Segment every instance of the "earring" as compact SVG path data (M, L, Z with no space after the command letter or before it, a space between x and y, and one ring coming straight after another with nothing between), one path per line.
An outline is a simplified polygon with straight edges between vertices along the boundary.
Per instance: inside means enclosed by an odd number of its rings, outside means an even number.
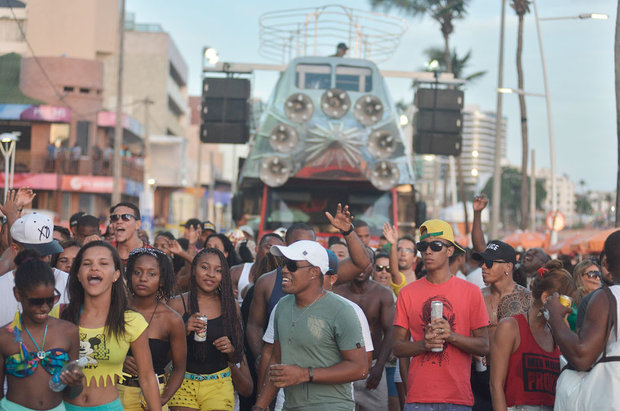
M508 276L510 274L507 272L505 272L505 275Z
M220 284L217 289L217 291L216 291L218 295L221 295L222 291L222 289L221 284Z

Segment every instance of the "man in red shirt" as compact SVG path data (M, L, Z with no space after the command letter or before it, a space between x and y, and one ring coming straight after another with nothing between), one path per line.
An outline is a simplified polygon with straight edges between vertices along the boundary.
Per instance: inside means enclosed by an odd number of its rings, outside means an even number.
M416 246L422 257L427 272L427 276L404 287L398 295L393 334L393 352L397 357L411 358L407 380L407 398L405 410L470 410L474 402L470 384L471 355L485 356L489 351L488 330L489 318L480 289L476 286L451 274L449 268L449 257L455 253L464 251L455 243L451 225L441 220L427 220L420 228L421 240ZM443 318L431 319L431 304L435 300L443 303ZM433 353L433 348L443 350Z

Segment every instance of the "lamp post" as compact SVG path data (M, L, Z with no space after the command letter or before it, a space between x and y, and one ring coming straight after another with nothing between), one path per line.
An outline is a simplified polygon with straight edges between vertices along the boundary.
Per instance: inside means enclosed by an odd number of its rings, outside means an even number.
M1 141L0 150L4 157L5 168L4 181L4 203L6 200L8 190L13 188L15 159L15 147L16 143L19 139L20 132L14 132L12 133L4 133L0 134L0 143Z
M555 146L549 87L548 78L544 54L542 38L540 28L540 21L545 20L587 19L606 19L607 15L595 13L586 13L575 16L563 17L539 18L537 8L537 4L536 0L532 0L533 9L535 18L537 35L539 46L543 76L545 101L546 105L549 140L550 160L551 184L551 209L555 221L555 216L558 211L556 172ZM557 231L551 230L550 244L557 243Z

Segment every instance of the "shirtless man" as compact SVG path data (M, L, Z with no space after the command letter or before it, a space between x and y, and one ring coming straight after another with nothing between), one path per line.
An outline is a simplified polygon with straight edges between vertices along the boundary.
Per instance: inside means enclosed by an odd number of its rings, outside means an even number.
M390 355L392 343L392 325L394 314L394 299L391 291L380 284L369 278L370 272L365 270L354 278L350 283L340 285L334 288L334 292L357 304L363 311L368 321L374 346L372 367L366 380L354 381L355 399L357 410L368 410L372 411L385 409L388 401L385 365Z
M256 269L258 268L258 264L267 254L273 245L283 245L284 243L279 235L273 233L269 233L264 235L259 243L256 247L256 258L254 263L244 263L231 267L230 272L233 285L233 291L239 303L242 302L245 295L246 288L254 282L254 278L256 278Z
M250 310L246 331L249 347L256 359L256 364L258 365L263 344L262 337L270 314L277 303L284 295L282 288L282 279L281 268L262 275L255 283L254 294ZM346 240L351 257L339 262L339 283L350 281L370 264L370 260L365 248L355 232L351 223L353 218L348 210L348 206L341 207L340 203L334 217L326 211L326 215L332 225L342 233ZM289 245L299 240L315 240L315 233L310 225L303 223L295 223L288 228L285 237L285 244Z

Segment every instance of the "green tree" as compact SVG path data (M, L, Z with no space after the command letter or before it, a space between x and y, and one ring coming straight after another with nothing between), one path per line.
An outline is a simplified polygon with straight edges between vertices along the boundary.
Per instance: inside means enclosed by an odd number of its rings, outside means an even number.
M501 197L500 200L502 205L501 218L504 226L516 226L520 224L520 220L522 203L520 200L521 178L521 173L517 168L511 167L502 167ZM547 193L544 187L544 181L538 178L535 185L536 189L536 209L542 209L542 204L546 197ZM483 193L489 198L491 198L493 182L493 177L491 177L484 186ZM529 186L529 176L527 176L526 184ZM526 206L529 207L529 202Z
M521 196L520 201L521 205L520 216L521 216L520 225L520 229L527 229L529 218L529 210L528 206L529 200L529 188L527 171L528 167L528 155L529 151L528 136L527 115L525 94L518 94L521 119L522 151L521 176ZM523 39L524 15L530 11L530 0L512 0L511 5L518 17L518 26L517 47L516 60L518 83L518 90L524 90L524 78L522 61Z
M444 40L443 60L445 63L446 72L453 73L452 61L450 57L450 36L454 30L453 21L464 18L466 14L466 10L469 0L370 0L372 8L381 8L387 10L394 8L398 9L403 13L413 17L417 17L427 15L439 23L441 32Z
M452 72L456 78L463 79L469 82L475 81L483 76L488 72L485 71L479 71L469 74L464 74L468 65L469 65L471 57L471 50L461 57L457 53L456 49L453 49L450 54L451 65L452 67ZM444 50L437 47L430 47L423 52L428 61L437 60L440 66L440 71L448 71L444 59Z

